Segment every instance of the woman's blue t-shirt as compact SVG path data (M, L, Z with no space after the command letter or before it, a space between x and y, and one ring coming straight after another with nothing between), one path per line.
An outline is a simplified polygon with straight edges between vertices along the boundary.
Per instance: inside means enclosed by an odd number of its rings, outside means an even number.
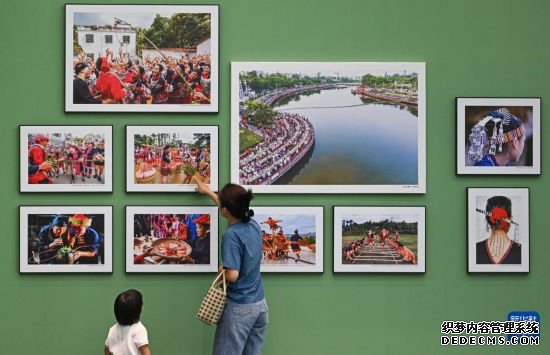
M228 298L232 301L241 304L248 304L260 301L264 298L264 293L260 269L260 265L262 257L262 244L261 229L256 221L252 220L249 223L239 222L230 225L223 235L222 240L222 260L224 269L233 269L239 271L239 276L236 282L229 283L228 288Z

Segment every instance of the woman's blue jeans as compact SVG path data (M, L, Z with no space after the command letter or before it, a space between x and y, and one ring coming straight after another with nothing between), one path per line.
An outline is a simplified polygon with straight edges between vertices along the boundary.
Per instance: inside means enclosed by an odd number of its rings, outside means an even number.
M261 354L265 340L265 336L269 320L267 303L264 299L258 302L250 304L240 304L227 300L223 314L217 326L214 340L213 355L257 355Z

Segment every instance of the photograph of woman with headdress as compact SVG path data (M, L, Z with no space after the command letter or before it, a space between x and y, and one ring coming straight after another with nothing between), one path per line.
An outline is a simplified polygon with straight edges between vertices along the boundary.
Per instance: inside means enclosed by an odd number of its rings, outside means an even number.
M477 189L470 188L468 192L469 200L469 256L470 260L469 271L528 271L529 228L528 223L528 189Z
M540 174L540 99L475 99L457 98L457 105L457 174Z

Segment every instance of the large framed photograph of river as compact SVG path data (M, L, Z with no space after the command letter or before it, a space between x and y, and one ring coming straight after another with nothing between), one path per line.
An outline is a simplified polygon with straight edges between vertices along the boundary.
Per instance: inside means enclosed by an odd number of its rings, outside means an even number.
M322 62L232 62L231 153L231 180L252 189L257 193L426 193L426 100L425 63Z
M65 9L65 112L218 112L219 5L110 5L102 4L92 5L66 4Z

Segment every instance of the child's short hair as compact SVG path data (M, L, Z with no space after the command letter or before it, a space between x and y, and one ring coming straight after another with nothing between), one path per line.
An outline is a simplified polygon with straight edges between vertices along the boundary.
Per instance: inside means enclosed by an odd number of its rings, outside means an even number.
M130 289L118 295L115 301L114 306L114 311L117 322L121 325L131 325L137 323L139 320L143 304L142 296L140 292L134 289Z

